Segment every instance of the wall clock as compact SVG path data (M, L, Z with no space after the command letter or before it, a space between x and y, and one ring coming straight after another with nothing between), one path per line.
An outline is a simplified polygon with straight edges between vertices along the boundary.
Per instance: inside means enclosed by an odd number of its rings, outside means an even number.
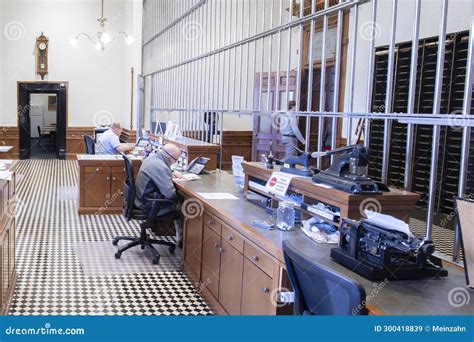
M48 47L49 39L41 32L41 36L37 37L36 42L36 73L40 75L42 80L44 80L45 75L48 74Z

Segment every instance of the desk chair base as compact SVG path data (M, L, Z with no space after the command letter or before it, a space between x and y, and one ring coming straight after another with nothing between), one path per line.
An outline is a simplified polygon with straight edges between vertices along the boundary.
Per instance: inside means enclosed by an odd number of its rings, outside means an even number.
M144 229L143 228L140 237L122 236L117 237L112 240L113 245L117 246L119 241L123 240L128 241L132 241L127 244L119 248L115 255L115 259L120 259L123 252L129 249L137 246L141 246L141 249L146 249L151 252L153 256L152 263L154 264L158 264L161 256L159 252L155 249L153 245L164 245L169 247L169 253L173 255L176 247L175 244L167 241L152 239L149 238Z

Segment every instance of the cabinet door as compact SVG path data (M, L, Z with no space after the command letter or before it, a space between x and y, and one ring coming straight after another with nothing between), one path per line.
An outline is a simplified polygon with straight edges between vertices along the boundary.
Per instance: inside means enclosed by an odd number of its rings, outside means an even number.
M220 254L220 245L221 239L219 235L215 233L212 229L204 225L203 233L202 254L202 267L201 280L215 297L218 298L219 280Z
M125 178L125 174L123 171L122 173L118 172L112 172L111 177L110 203L109 207L115 207L122 208L123 206L124 201L123 197L123 193Z
M228 314L233 315L240 315L242 286L243 268L244 259L243 255L236 250L232 245L223 239L222 238L221 260L220 267L219 290L219 302L224 307Z
M83 194L83 203L84 207L106 207L108 201L110 197L110 172L108 173L88 173L84 174L84 181L81 185Z
M1 287L2 303L6 303L9 284L9 251L8 247L9 241L9 230L7 225L4 229L2 233L0 238L1 252L1 264L0 262L1 270Z
M272 288L272 279L245 257L244 262L243 281L242 294L241 315L276 315L276 306L271 302Z
M201 257L202 249L203 227L203 218L204 217L200 216L195 218L186 218L184 228L184 258L186 263L189 267L195 274L195 275L198 278L194 280L199 282L201 274Z
M12 218L9 222L9 240L8 244L9 256L9 273L10 281L12 280L12 276L15 271L16 265L16 225L15 218ZM11 286L11 283L8 285Z

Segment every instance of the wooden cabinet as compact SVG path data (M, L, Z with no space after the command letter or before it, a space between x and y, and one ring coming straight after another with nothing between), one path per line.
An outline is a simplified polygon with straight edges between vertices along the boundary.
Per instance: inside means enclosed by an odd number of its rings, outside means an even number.
M219 301L226 311L231 315L240 315L241 311L241 303L242 283L244 256L222 237L219 285Z
M110 207L121 208L123 207L123 192L125 179L126 177L124 168L115 167L111 169L110 187L111 185L110 192Z
M278 283L279 267L269 254L242 235L235 229L225 223L221 217L210 213L205 210L202 216L186 220L184 230L184 260L183 265L185 273L191 278L214 310L219 313L224 313L232 315L275 315L277 311L276 306L272 304L271 298Z
M97 168L90 173L87 169L84 175L84 180L83 184L86 185L81 189L83 196L82 195L83 202L84 207L106 207L108 198L110 198L110 168Z
M202 258L202 266L201 277L202 281L206 283L209 290L214 296L214 297L218 298L219 282L220 254L221 256L221 237L211 228L204 224L202 247L203 245Z
M251 261L248 259L244 259L243 277L242 298L241 311L242 315L274 315L276 312L276 307L272 302L271 297L273 293L272 288L272 278L271 278Z
M184 263L185 269L187 273L192 279L196 284L201 278L201 255L202 251L203 229L203 216L199 216L194 218L186 218L185 221L183 234L184 246L183 244Z

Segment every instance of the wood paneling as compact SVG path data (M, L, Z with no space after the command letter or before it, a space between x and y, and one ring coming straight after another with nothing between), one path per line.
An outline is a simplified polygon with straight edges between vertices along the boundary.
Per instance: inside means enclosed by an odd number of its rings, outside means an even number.
M252 131L224 131L223 137L222 148L223 157L222 170L230 170L232 163L231 157L234 155L243 156L245 160L251 160L252 148Z
M67 159L74 159L77 154L85 154L85 149L83 137L85 134L89 135L93 135L94 131L94 127L68 127L66 131L66 153Z
M135 130L131 130L123 128L122 135L121 134L120 140L125 143L136 143L137 132Z

